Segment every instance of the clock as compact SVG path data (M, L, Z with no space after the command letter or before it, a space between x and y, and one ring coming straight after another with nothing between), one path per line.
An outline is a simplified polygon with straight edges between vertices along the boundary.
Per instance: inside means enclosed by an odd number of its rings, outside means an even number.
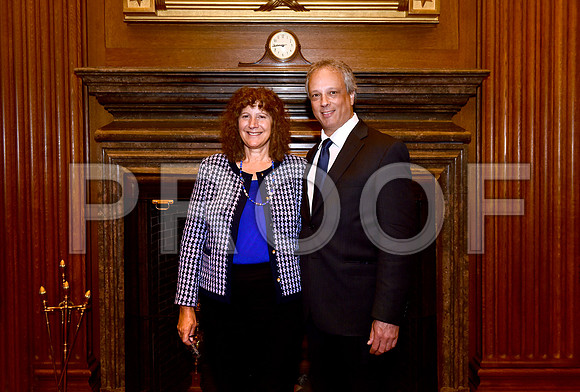
M268 39L267 42L266 50L270 52L272 56L280 61L285 62L289 60L297 53L298 45L296 36L292 32L283 30L279 30L272 33Z
M305 59L301 53L301 47L297 36L292 31L282 29L274 31L270 34L266 41L265 48L265 52L259 60L253 63L244 63L240 62L238 66L307 66L311 64L308 60Z

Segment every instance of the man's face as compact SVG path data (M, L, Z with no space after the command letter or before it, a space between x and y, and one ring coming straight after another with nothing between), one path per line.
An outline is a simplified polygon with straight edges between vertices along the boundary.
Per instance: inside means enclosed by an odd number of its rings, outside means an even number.
M350 94L348 93L341 73L331 68L321 68L314 72L310 78L308 88L309 96L314 116L320 123L328 136L332 135L335 131L351 118L353 114L354 92Z

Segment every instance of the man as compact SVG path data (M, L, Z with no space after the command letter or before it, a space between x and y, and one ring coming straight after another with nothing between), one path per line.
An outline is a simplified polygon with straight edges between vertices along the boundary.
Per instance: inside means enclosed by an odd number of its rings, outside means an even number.
M399 332L405 310L412 266L412 257L392 252L368 238L361 217L360 206L363 189L374 173L390 164L409 161L409 152L403 143L366 125L353 111L357 84L351 69L341 61L324 60L311 66L306 78L306 87L314 115L322 126L321 142L309 151L307 159L312 166L307 173L307 185L301 208L303 223L300 237L303 241L334 229L334 233L321 248L303 252L301 259L303 293L307 323L311 386L313 391L395 391L401 357L397 357ZM383 187L377 184L377 192L370 202L376 203L376 222L387 236L397 239L413 237L417 231L415 201L409 179L393 179ZM319 185L323 194L333 184L337 187L339 202L325 206L322 195L317 195ZM339 207L339 218L336 228L323 221L325 208L329 216L336 215ZM316 172L326 178L319 183ZM329 144L327 152L322 146Z

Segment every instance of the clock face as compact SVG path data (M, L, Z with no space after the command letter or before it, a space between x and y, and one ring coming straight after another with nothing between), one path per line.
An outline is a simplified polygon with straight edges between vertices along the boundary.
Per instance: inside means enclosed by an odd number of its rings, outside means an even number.
M291 58L296 52L297 48L297 44L296 39L293 35L288 32L284 31L280 31L273 34L269 42L269 49L273 56L281 60L287 60Z

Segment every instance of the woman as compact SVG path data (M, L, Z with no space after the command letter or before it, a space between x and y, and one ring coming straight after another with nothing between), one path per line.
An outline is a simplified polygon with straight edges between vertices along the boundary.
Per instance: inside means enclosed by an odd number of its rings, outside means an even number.
M204 334L202 350L202 387L204 391L292 391L298 374L302 338L299 260L295 253L300 225L299 210L305 161L289 154L290 124L282 101L272 90L244 87L235 92L228 104L222 122L222 152L202 160L192 196L182 239L176 302L180 307L178 331L183 342L189 346L197 324L194 308L199 301Z

